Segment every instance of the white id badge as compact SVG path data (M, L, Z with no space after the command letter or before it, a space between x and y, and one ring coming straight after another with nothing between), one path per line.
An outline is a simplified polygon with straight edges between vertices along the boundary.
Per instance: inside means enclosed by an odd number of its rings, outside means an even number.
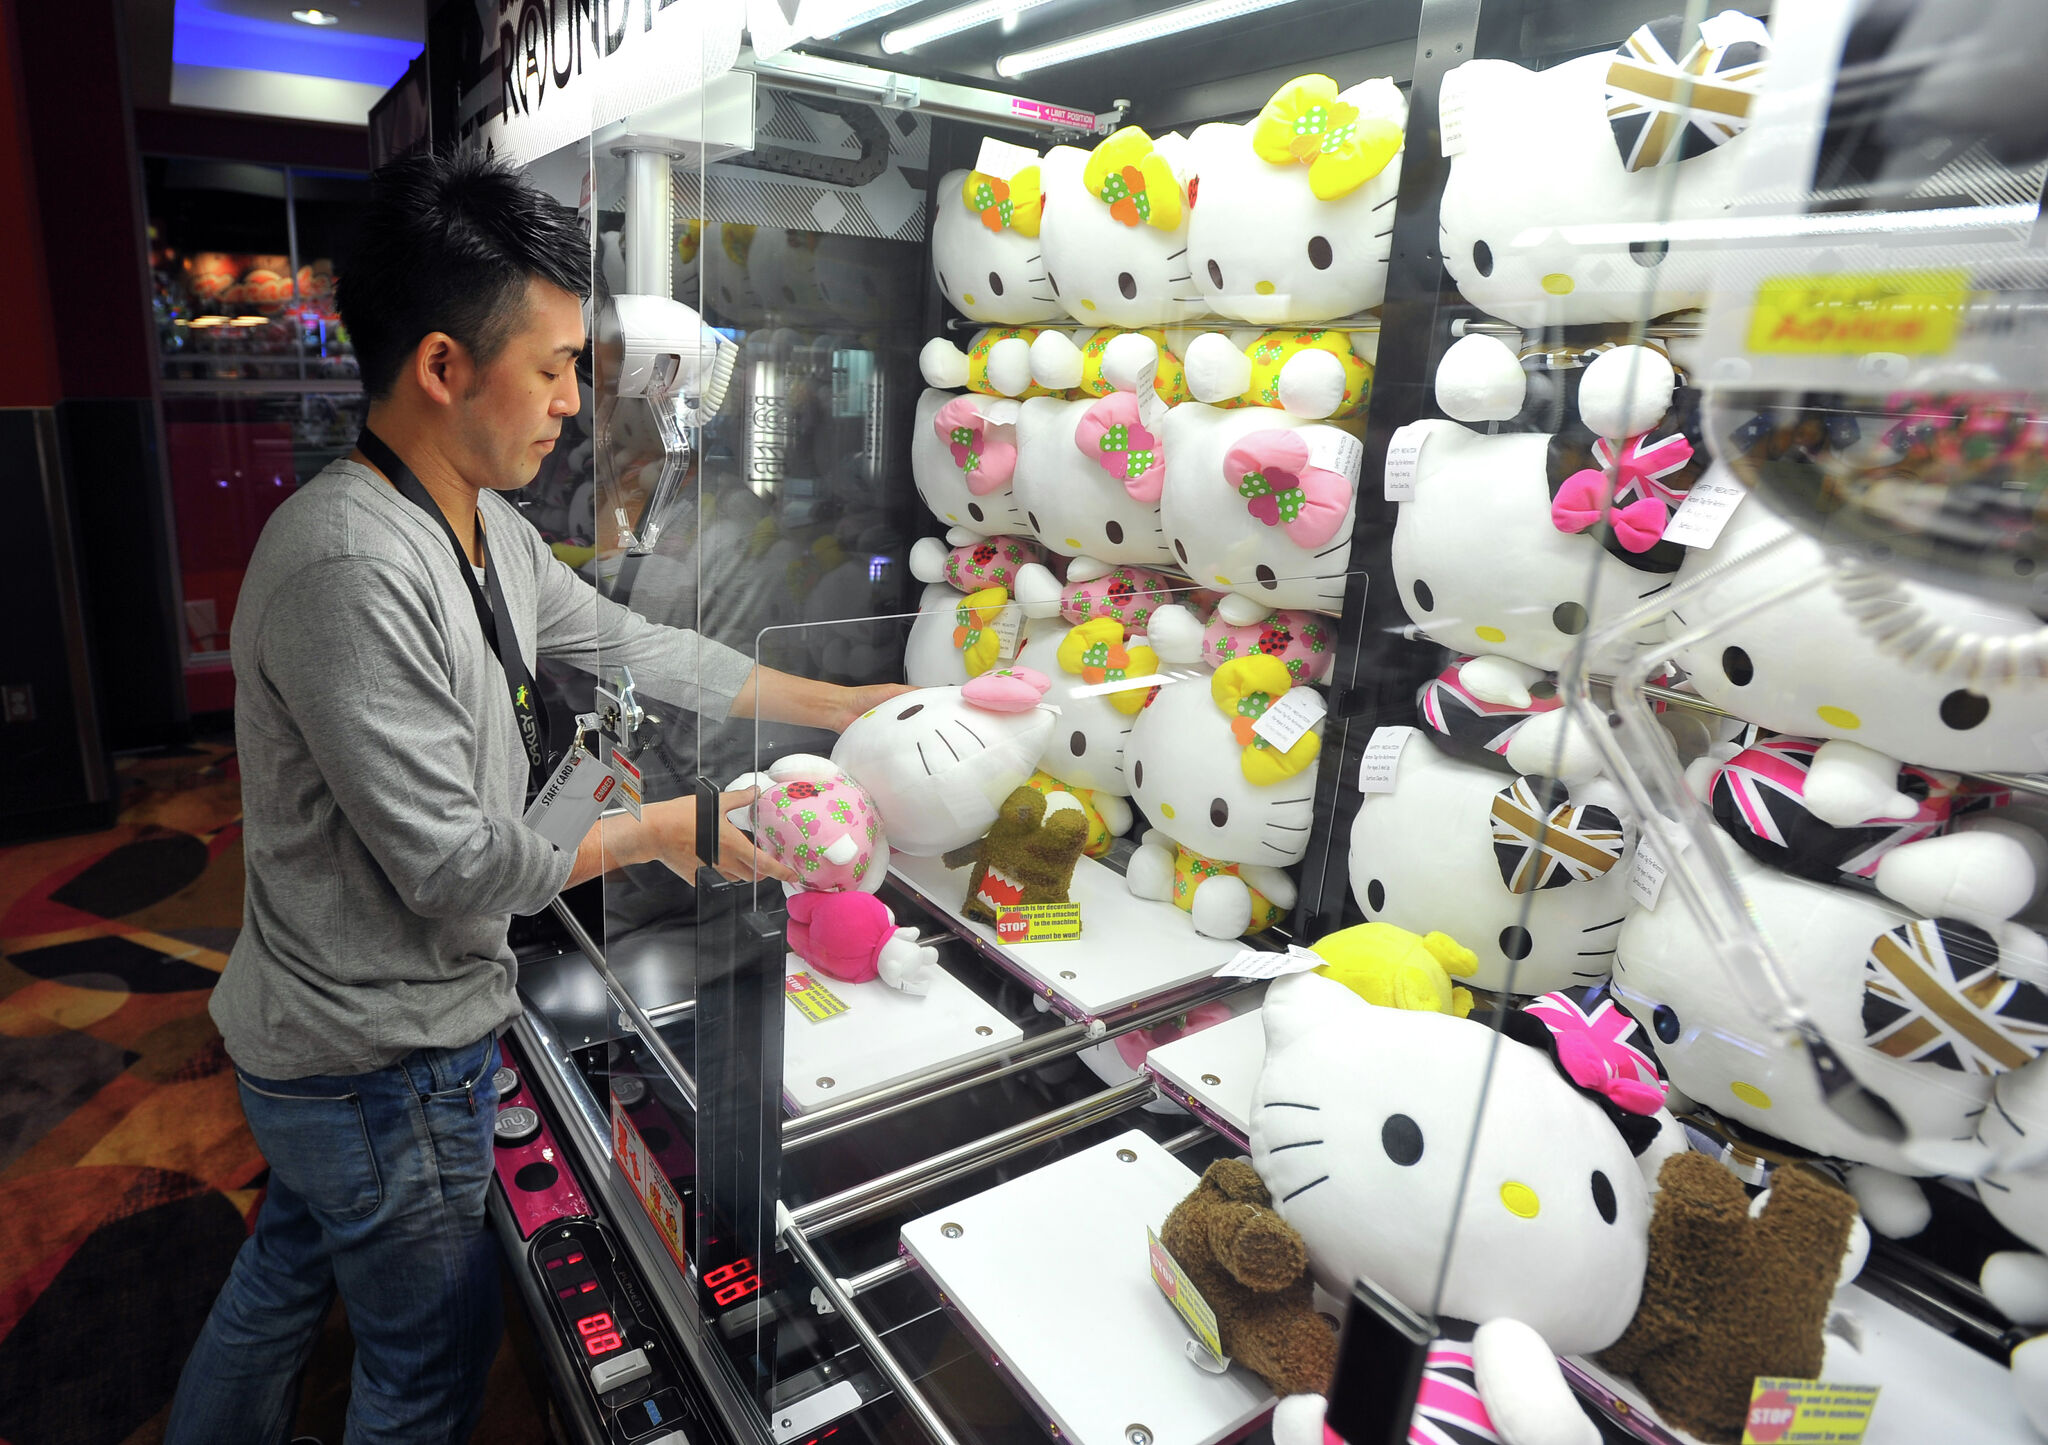
M574 745L524 814L524 823L561 850L574 852L600 815L619 782L612 770L578 745Z

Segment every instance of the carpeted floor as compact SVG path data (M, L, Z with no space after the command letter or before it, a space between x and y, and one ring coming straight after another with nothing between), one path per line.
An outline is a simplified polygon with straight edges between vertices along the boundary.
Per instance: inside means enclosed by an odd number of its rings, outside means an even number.
M122 760L122 818L111 831L0 850L0 1445L155 1445L181 1365L260 1203L266 1168L241 1117L232 1073L205 1006L240 924L243 882L238 772L230 746L202 745ZM549 1438L540 1369L508 1298L513 1327L493 1371L489 1403L474 1440L492 1445L535 1445ZM299 1429L338 1442L347 1397L350 1348L339 1308L305 1375Z

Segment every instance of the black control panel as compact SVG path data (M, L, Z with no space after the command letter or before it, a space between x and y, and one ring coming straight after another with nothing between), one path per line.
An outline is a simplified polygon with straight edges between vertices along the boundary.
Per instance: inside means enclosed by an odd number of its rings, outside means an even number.
M705 1429L683 1380L677 1354L656 1321L656 1315L620 1257L605 1226L589 1220L573 1220L544 1228L530 1244L530 1259L558 1329L613 1445L682 1445L720 1438L721 1431Z

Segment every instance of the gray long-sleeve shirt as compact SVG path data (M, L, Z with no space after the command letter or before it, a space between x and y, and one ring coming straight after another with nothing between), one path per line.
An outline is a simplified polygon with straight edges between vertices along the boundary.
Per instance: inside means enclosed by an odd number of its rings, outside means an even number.
M360 463L335 461L273 514L250 561L231 628L247 878L243 927L210 1006L232 1059L251 1074L275 1078L370 1072L425 1046L459 1047L501 1027L518 1014L508 917L542 910L565 883L574 860L522 824L527 768L502 668L483 635L457 561L439 524ZM627 663L642 692L723 719L753 666L750 658L689 631L657 626L602 597L560 562L509 502L489 492L480 499L491 555L528 666L540 653L594 672Z

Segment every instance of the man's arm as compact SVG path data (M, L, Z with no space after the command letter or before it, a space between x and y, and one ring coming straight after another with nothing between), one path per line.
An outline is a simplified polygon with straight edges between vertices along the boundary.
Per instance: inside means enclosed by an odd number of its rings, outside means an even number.
M474 784L478 723L452 694L447 640L421 584L387 561L345 555L315 563L274 596L256 644L262 676L288 709L330 793L407 908L427 918L538 911L561 889L574 861L515 818L486 812ZM314 805L285 778L284 806Z

